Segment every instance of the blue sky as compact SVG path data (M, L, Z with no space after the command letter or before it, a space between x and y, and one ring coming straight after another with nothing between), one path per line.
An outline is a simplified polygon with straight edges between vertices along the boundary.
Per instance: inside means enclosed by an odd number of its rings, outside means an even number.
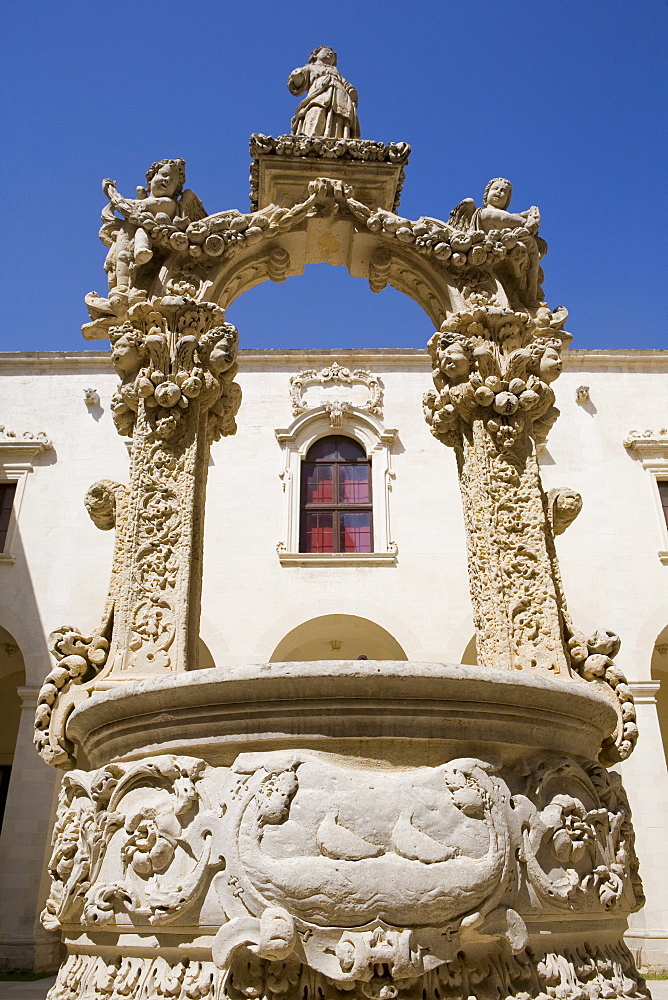
M330 44L339 52L339 68L359 91L363 137L409 142L413 148L400 213L444 217L466 195L479 201L488 178L503 174L514 182L514 209L539 205L550 250L544 264L548 302L568 306L575 347L668 348L665 314L666 142L668 4L663 0L465 0L274 2L115 0L23 0L4 21L2 187L4 198L1 274L4 292L0 350L81 350L106 346L82 340L83 296L89 289L105 292L104 249L97 240L103 176L115 178L121 191L131 196L151 162L170 155L186 158L188 181L210 212L248 206L248 137L251 132L286 133L296 101L284 86L289 71L304 64L315 44ZM246 347L422 347L432 331L429 320L414 303L390 288L377 296L343 269L319 265L280 285L266 283L238 300L228 311Z

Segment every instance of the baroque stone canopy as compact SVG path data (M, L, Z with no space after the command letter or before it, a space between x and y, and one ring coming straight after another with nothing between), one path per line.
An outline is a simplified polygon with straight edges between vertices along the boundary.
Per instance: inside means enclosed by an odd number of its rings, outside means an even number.
M187 183L183 159L152 163L137 198L124 198L109 179L100 237L107 247L108 294L88 293L84 337L110 339L112 363L121 381L111 406L118 432L131 439L130 482L97 481L85 497L94 524L117 534L109 594L99 627L88 635L69 625L54 629L49 641L56 663L38 695L34 742L45 761L65 769L49 869L53 880L42 922L62 932L69 948L53 998L98 997L358 998L504 997L575 1000L646 995L622 936L626 918L643 903L628 804L618 776L606 768L631 754L637 738L633 696L614 660L621 641L605 628L583 633L568 610L554 542L581 510L581 496L569 489L543 491L537 454L558 414L553 387L568 343L567 312L543 301L539 210L510 211L512 186L505 177L490 180L479 206L464 198L445 220L396 214L410 147L361 139L355 88L340 74L333 49L319 45L287 81L292 94L305 96L295 111L290 136L251 136L251 209L207 212ZM267 664L196 670L206 481L210 442L234 434L241 401L237 375L238 331L224 319L227 305L263 280L282 281L322 261L345 266L378 294L389 284L418 301L437 327L429 343L434 387L423 396L424 414L432 434L456 455L464 513L479 665L370 661ZM369 424L382 412L383 390L370 372L333 365L292 378L293 414L302 420L308 385L361 384L365 397L357 408ZM339 428L351 401L325 401L314 407ZM389 454L397 439L395 430L381 435Z

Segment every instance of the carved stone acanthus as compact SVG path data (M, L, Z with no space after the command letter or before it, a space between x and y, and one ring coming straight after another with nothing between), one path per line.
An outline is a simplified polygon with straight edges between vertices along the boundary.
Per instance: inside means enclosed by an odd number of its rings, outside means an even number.
M547 950L545 943L513 955L501 947L491 950L484 958L459 956L428 974L396 984L382 976L342 989L295 960L263 959L249 951L235 958L229 972L220 971L212 962L180 956L138 957L129 955L117 958L71 952L50 995L53 1000L73 1000L82 995L106 998L130 996L168 998L172 1000L209 1000L223 996L236 1000L251 997L285 1000L293 995L308 1000L340 995L355 1000L397 997L401 1000L438 1000L444 996L502 996L511 1000L527 1000L549 996L573 998L587 996L650 999L644 979L636 972L630 951L621 940L613 944L584 940L580 945ZM383 957L382 936L377 935L372 945Z
M621 942L591 940L576 963L567 948L560 957L543 954L533 940L528 951L526 921L556 915L599 919L627 914L643 904L629 808L618 776L591 762L583 767L566 757L540 755L501 770L487 760L463 758L435 767L387 769L307 751L241 754L233 768L213 767L196 758L169 755L67 774L62 786L49 868L53 882L42 919L47 928L62 928L72 935L95 934L101 957L72 954L60 972L54 995L69 1000L83 985L81 964L94 963L103 994L115 994L128 979L134 996L159 973L173 982L164 995L195 998L223 989L226 996L326 996L340 990L350 997L438 996L448 984L501 983L507 996L538 997L557 983L616 982L612 995L641 996L643 987ZM197 961L193 963L184 944L180 958L134 958L136 945L126 952L117 937L131 927L135 942L162 926L198 928ZM184 991L186 979L201 983L205 993Z
M344 412L352 406L382 418L383 392L379 377L364 369L351 370L342 366L336 361L319 371L313 369L305 370L290 378L290 395L292 403L292 412L295 417L307 411L324 405L330 414L333 426L340 426ZM365 387L362 394L356 389L357 385ZM336 399L332 399L331 391L336 392ZM342 393L348 396L347 400L342 398Z
M123 381L111 402L114 419L120 434L130 434L140 413L156 437L170 442L186 433L185 411L193 407L208 411L208 433L213 440L236 431L234 419L240 403L240 389L232 380L238 369L235 362L238 340L236 328L224 321L224 310L212 303L197 303L187 297L167 296L148 302L139 302L129 308L125 322L109 329L112 364Z

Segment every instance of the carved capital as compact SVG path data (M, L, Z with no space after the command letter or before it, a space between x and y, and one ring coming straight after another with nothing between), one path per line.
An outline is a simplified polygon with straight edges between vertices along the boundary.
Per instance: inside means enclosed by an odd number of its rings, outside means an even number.
M433 434L446 444L455 445L464 433L462 423L470 425L476 420L482 421L499 452L512 452L525 429L538 443L543 443L551 426L558 415L551 386L562 371L561 350L569 336L562 329L567 315L564 309L552 313L546 307L538 310L536 316L492 305L480 296L471 296L472 301L468 309L453 314L430 340L428 350L431 356L436 391L425 395L425 415Z
M138 411L143 409L154 436L170 442L183 433L183 423L195 402L210 413L209 431L213 439L235 432L234 417L240 403L240 390L232 380L237 371L238 332L234 326L224 322L224 310L213 303L197 303L185 296L165 296L149 302L138 302L129 309L124 322L109 329L112 364L122 380L112 402L114 420L120 434L132 434Z

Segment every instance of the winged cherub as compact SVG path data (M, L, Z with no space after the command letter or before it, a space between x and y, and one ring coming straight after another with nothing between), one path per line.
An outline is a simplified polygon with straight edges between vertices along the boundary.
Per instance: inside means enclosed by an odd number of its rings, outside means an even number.
M508 210L512 194L512 184L508 179L498 177L489 181L484 192L482 208L477 208L473 199L467 198L460 202L450 214L449 224L457 230L469 231L473 230L486 233L499 232L510 230L521 230L516 241L510 245L510 255L518 282L521 298L527 307L536 307L541 300L539 261L547 249L547 244L537 235L541 220L539 209L534 205L524 212L513 213Z
M105 179L101 185L110 203L102 211L103 226L100 231L100 239L109 249L104 267L108 274L110 293L108 301L91 292L86 298L92 318L105 313L116 312L134 297L141 298L146 294L137 288L137 271L152 260L154 253L151 231L158 225L169 225L184 229L187 224L206 217L206 212L200 200L192 190L185 190L185 161L179 158L163 160L153 163L146 173L147 188L137 187L137 198L129 199L120 195L113 180Z

